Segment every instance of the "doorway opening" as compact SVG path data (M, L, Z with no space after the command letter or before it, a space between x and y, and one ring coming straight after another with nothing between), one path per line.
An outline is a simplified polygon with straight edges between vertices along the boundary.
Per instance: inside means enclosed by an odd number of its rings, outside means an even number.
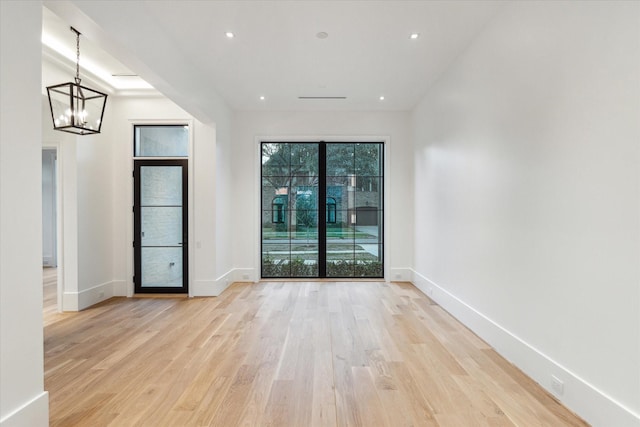
M135 125L134 130L134 287L135 293L188 293L189 273L188 262L189 258L188 249L188 163L189 127L182 125Z
M42 150L42 254L43 280L43 313L45 317L62 311L62 264L63 259L60 253L61 241L62 216L60 211L61 203L61 189L59 178L58 150L57 146L45 146Z

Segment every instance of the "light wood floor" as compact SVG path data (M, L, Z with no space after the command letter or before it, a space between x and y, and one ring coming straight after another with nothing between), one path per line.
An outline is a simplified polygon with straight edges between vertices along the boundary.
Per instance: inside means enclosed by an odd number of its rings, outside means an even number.
M57 305L57 268L52 268L48 267L43 269L43 313L44 325L46 326L56 320L58 316Z
M382 283L285 282L281 283L235 284L217 298L173 299L115 298L83 312L62 314L45 328L45 387L50 393L50 426L293 426L428 426L453 427L480 426L587 426L410 284Z

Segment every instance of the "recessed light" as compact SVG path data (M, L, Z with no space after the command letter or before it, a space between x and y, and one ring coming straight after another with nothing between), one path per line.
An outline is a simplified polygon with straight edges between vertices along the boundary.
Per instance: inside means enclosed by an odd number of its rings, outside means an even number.
M262 101L264 101L266 99L265 96L261 96L258 98Z
M419 38L420 34L418 33L411 33L409 37L410 39L415 40L415 39Z
M381 101L385 100L385 97L384 96L380 96L379 99Z
M225 36L230 39L234 38L235 36L236 35L232 32L225 32Z
M316 35L317 38L322 39L326 39L328 37L328 33L326 32L318 32Z

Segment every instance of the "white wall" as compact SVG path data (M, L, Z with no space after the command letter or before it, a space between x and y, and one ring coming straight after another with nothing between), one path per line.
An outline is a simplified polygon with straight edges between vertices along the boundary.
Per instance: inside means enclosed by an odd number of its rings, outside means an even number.
M42 259L41 162L41 106L40 102L41 52L40 35L42 6L41 2L1 1L0 6L0 101L0 393L0 423L1 427L18 426L48 426L48 394L44 391L43 356L42 283L41 263Z
M517 2L509 5L439 80L413 113L415 167L415 283L492 344L510 360L595 426L640 426L640 231L639 190L640 92L640 2ZM551 374L564 381L564 393L551 389Z
M233 159L232 163L234 200L233 205L234 223L233 234L235 266L253 280L260 279L259 250L260 246L259 229L259 200L260 181L258 137L303 138L300 140L339 140L346 137L371 137L376 140L385 137L389 138L386 150L388 168L385 172L387 177L385 212L387 226L385 243L388 257L385 261L388 279L399 280L408 280L412 257L413 234L411 229L413 208L412 199L412 167L408 112L237 112L233 121Z
M113 277L113 236L115 232L112 222L113 209L112 190L113 192L112 147L113 143L109 130L113 123L113 106L110 98L104 114L101 134L80 136L76 136L77 172L78 288L78 309L82 310L113 295L111 290Z
M215 227L212 231L215 242L216 263L215 263L217 294L232 282L241 279L242 275L234 270L233 246L235 238L235 229L228 224L234 224L237 213L235 204L237 197L234 180L236 175L233 170L232 165L233 148L231 111L220 107L216 127L215 178L215 223L210 223ZM205 186L210 182L205 181Z

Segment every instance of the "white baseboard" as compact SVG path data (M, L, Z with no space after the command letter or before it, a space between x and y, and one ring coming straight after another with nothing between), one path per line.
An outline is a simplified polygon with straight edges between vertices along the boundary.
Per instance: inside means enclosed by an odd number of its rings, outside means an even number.
M388 281L395 282L408 282L412 280L412 274L413 270L409 268L389 268L389 275L387 278Z
M35 398L16 410L1 419L0 420L0 427L23 427L27 426L32 427L47 427L49 424L49 401L48 392L44 391Z
M237 268L232 270L234 275L234 282L255 282L259 280L255 276L255 268Z
M424 276L412 270L412 281L414 285L489 344L500 354L524 372L563 403L567 407L595 427L640 427L640 416L624 406L573 373L506 329ZM564 393L560 396L554 392L551 383L552 375L564 382Z
M225 290L233 283L233 274L231 271L215 280L197 280L193 282L190 294L194 297L207 297L211 296L215 297L220 295Z
M83 310L94 305L110 298L114 296L114 283L120 283L111 281L77 292L63 292L63 311L78 311Z
M193 282L192 287L191 296L195 297L210 296L218 296L234 282L252 282L256 281L255 276L255 269L249 268L236 268L229 271L215 280L197 280Z
M218 296L233 282L230 280L228 281L225 279L221 280L199 280L193 281L190 296L195 297L213 297Z

